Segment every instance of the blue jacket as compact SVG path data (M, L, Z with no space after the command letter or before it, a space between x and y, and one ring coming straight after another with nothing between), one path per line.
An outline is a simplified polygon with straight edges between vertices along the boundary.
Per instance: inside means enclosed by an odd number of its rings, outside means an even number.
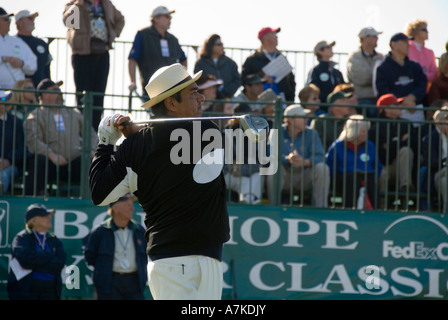
M356 157L353 149L348 146L345 141L337 139L330 147L326 155L326 162L330 169L331 177L333 174L335 169L337 174L352 173L356 171L362 173L375 173L375 169L379 178L383 167L381 162L377 156L376 147L371 141L367 141L367 144L363 143L359 148ZM356 160L356 169L355 166L355 158Z
M397 63L392 57L390 53L389 53L378 67L376 71L376 78L375 82L378 93L378 97L385 94L390 93L394 94L397 97L403 97L412 94L416 97L416 103L420 104L426 93L427 83L427 79L420 65L416 62L410 60L406 56L404 66Z
M15 237L12 244L12 258L16 258L23 268L32 270L34 271L18 281L11 270L8 276L8 280L7 289L10 299L19 298L27 298L30 294L30 289L34 272L54 275L57 286L57 295L60 297L62 286L61 272L65 265L66 259L66 253L60 240L53 234L49 232L46 233L46 242L47 246L45 251L37 250L39 244L34 234L32 229L26 228L18 233Z
M105 293L110 293L112 282L113 265L115 246L115 242L114 231L118 229L113 222L112 218L108 218L101 224L95 227L83 240L83 249L85 259L88 265L94 266L93 278L93 282L98 292ZM143 294L147 279L147 273L146 269L147 265L146 245L146 241L144 237L144 228L131 219L128 226L133 232L133 239L136 251L136 259L140 288Z

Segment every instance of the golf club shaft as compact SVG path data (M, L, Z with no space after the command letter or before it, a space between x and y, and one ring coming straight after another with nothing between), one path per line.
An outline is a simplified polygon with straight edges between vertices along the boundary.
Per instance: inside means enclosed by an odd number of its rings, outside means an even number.
M189 121L193 121L214 120L222 120L240 118L245 117L243 116L237 116L233 115L235 116L224 116L206 117L202 117L180 118L160 118L138 121L126 122L122 125L126 125L137 124L135 125L144 124L162 122L170 122Z

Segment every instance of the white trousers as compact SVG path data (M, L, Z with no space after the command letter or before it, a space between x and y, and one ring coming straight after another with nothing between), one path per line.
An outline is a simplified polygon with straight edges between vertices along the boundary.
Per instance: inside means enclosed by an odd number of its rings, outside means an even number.
M153 298L156 300L220 300L222 296L223 280L223 274L221 262L215 259L209 257L197 255L185 256L161 259L154 261L149 261L147 266L149 287Z

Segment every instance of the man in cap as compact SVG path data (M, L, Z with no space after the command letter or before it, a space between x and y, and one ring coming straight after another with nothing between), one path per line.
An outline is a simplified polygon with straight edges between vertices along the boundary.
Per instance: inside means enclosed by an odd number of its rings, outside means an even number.
M372 27L366 27L361 29L358 35L360 42L360 48L349 56L347 63L347 75L349 82L353 84L355 92L358 98L358 103L361 105L370 105L375 106L377 98L372 88L373 71L376 63L378 63L383 59L383 55L375 50L377 46L378 37L382 32L377 31ZM367 110L366 115L368 117L373 117L377 116L377 111L376 107Z
M24 126L26 142L28 149L33 155L28 166L28 173L26 177L25 194L30 195L44 195L46 191L46 176L49 183L56 181L57 185L62 181L69 181L73 184L80 183L82 147L83 133L83 116L77 108L70 108L64 107L60 87L63 83L62 80L56 83L49 79L44 79L37 86L41 107L34 109L28 116ZM91 127L91 154L92 158L97 142L97 136ZM48 157L48 171L45 163Z
M369 132L369 140L375 142L380 160L384 167L384 170L387 175L388 179L385 186L381 186L383 190L387 190L388 185L394 185L398 180L398 190L403 193L408 192L413 192L416 190L413 183L413 179L415 179L414 170L414 161L415 157L418 153L418 133L408 120L400 119L403 110L400 107L404 100L402 97L398 98L392 94L388 93L381 96L377 102L379 120L374 122Z
M374 73L374 78L375 90L378 97L388 93L391 93L397 97L403 97L402 106L410 109L404 109L400 117L414 122L413 126L419 126L421 121L425 121L422 102L426 92L427 80L422 68L418 63L413 61L408 58L409 46L409 37L402 33L397 33L391 37L390 44L391 51L386 56L376 69Z
M37 70L31 77L34 85L36 88L40 81L46 78L51 78L50 69L50 64L52 60L48 45L45 41L39 38L32 35L32 33L35 28L35 18L39 16L37 12L32 13L28 10L21 10L15 14L15 19L16 25L18 32L17 36L23 40L31 49L37 58Z
M282 126L283 136L283 143L281 147L282 157L282 170L281 174L282 180L281 186L283 191L288 193L291 203L293 195L289 191L298 192L303 192L311 190L313 195L312 204L317 207L323 208L328 207L328 198L330 182L329 169L325 162L325 153L318 133L313 129L307 127L307 120L308 111L304 109L301 105L295 104L287 107L284 111L284 125ZM273 188L273 175L269 175L267 179L268 195L271 200L275 191ZM270 141L271 144L276 142Z
M61 272L65 265L66 259L66 255L62 243L54 234L48 231L52 228L51 217L56 211L48 209L42 204L35 203L30 205L26 210L25 219L25 229L19 232L14 238L12 245L12 258L10 264L10 271L8 277L7 289L10 300L59 300L61 295L62 285Z
M18 37L9 35L11 18L14 14L8 14L4 9L0 7L0 36L2 40L2 43L0 47L0 89L13 89L16 82L20 80L24 80L26 76L30 76L34 74L37 69L37 59L33 52L23 40Z
M180 63L186 67L187 65L187 59L179 43L179 40L172 34L168 32L171 24L172 15L176 11L167 9L165 6L159 6L154 9L151 15L151 25L137 32L128 59L128 69L131 83L129 87L130 92L137 89L136 78L136 68L138 67L142 88L144 88L155 71L162 67L176 63ZM145 90L142 95L146 95Z
M208 143L194 138L202 137L202 133L209 129L216 130L217 135L221 134L217 126L211 121L193 121L153 122L150 126L124 125L131 117L116 115L103 118L98 131L99 141L90 170L90 187L93 204L103 206L115 201L127 192L131 192L137 196L140 204L145 212L146 238L148 242L147 253L149 258L148 269L149 286L154 299L221 299L223 279L221 265L222 246L229 238L229 220L226 204L226 186L222 170L224 165L222 161L205 161L196 158L195 152L190 152L179 161L179 141L173 141L172 135L182 136L182 143L188 147L196 146L201 155ZM158 69L153 75L145 88L150 99L142 107L150 108L155 118L181 118L201 116L204 96L199 93L196 81L200 78L202 71L191 76L181 64L178 63ZM126 137L115 153L114 146L123 133ZM217 146L214 153L222 154L222 146ZM204 157L212 155L208 152Z
M261 113L261 105L257 103L258 99L258 95L263 92L263 85L264 81L259 74L250 74L243 77L242 81L243 89L238 95L233 97L231 100L239 103L246 102L254 102L248 104L252 110L253 113Z
M114 202L110 203L107 212L110 217L106 219L100 224L96 226L83 240L83 250L85 259L88 265L94 266L93 275L93 282L95 287L98 300L143 300L147 277L146 264L147 266L147 257L145 252L146 246L146 242L144 235L145 230L142 226L132 219L134 208L135 195L127 194Z
M447 170L446 166L447 162L448 120L448 106L445 105L435 112L433 116L434 124L433 130L426 135L422 141L422 167L426 167L425 173L422 177L422 193L431 195L431 200L442 199L442 212L447 213Z
M335 67L336 63L330 59L334 56L333 47L335 45L335 41L329 43L326 41L319 41L314 48L314 53L319 63L311 69L308 75L307 84L312 83L316 85L320 90L320 101L326 101L328 95L332 92L336 85L340 84L345 82L342 73ZM327 112L328 107L321 105L320 110Z
M295 90L296 86L294 74L291 72L287 75L279 82L270 75L265 73L262 69L273 60L283 54L277 49L278 41L277 33L282 29L266 27L260 30L258 34L258 38L262 45L251 55L246 59L242 67L242 76L243 78L251 74L259 74L265 82L264 89L271 88L286 101L294 101L295 97Z

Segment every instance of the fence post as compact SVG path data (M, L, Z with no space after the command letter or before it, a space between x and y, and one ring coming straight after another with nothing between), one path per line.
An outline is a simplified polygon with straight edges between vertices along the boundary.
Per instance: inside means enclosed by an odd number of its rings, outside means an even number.
M278 165L278 169L274 175L273 180L273 194L272 199L273 201L272 205L281 205L281 184L282 162L282 145L283 135L282 131L283 113L283 101L277 100L275 104L274 115L275 115L274 120L273 128L277 130L278 134L277 144L278 148L278 156L277 161Z
M80 194L81 198L86 199L90 197L89 178L89 172L91 160L90 154L92 149L91 143L92 125L93 103L93 92L83 92L83 122L82 145L81 165Z

